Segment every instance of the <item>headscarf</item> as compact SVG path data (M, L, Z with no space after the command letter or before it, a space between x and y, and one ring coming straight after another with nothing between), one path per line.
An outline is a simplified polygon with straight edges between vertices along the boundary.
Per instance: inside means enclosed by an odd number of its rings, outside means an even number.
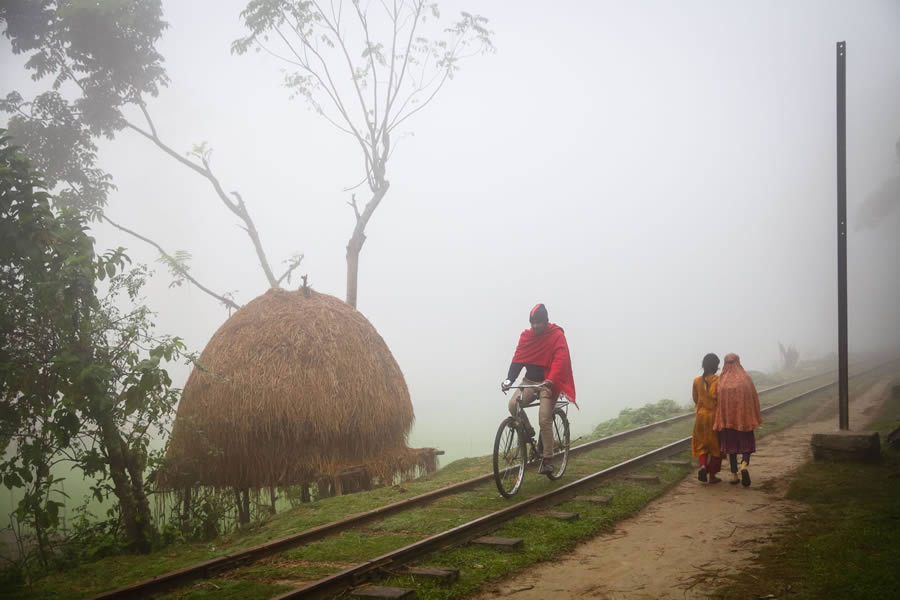
M743 368L738 355L730 353L725 356L724 363L718 382L718 402L714 425L714 430L719 431L726 428L741 431L752 431L760 426L762 422L758 394L752 379Z
M531 310L529 316L529 320L532 321L544 323L548 323L549 319L548 312L544 304L540 303L534 306Z

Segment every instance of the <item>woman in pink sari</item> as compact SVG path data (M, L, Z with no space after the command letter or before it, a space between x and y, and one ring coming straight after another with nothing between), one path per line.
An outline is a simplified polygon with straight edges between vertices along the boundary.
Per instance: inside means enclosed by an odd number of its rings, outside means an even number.
M724 363L718 383L718 403L713 427L719 434L721 452L729 456L731 471L731 484L736 484L740 481L745 488L751 484L749 469L750 456L756 449L754 430L762 424L758 394L752 379L741 366L739 356L733 353L725 355ZM741 453L740 474L739 479L737 457Z

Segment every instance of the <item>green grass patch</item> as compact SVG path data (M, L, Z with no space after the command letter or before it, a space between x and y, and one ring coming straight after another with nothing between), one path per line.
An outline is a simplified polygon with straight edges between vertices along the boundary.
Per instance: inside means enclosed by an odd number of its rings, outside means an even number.
M390 533L375 535L366 530L350 530L322 540L281 553L280 556L290 560L341 562L348 562L359 563L376 557L419 540L425 536L414 536Z
M164 595L156 596L159 600L201 600L205 599L226 600L262 600L270 598L290 590L291 586L269 584L265 583L227 579L209 579L197 582L188 587Z
M228 579L245 580L252 580L269 583L275 583L281 581L301 582L314 581L328 576L353 565L353 563L330 563L318 562L308 563L304 561L289 560L283 557L255 563L235 570L228 573Z
M883 460L877 464L811 462L797 471L788 492L787 498L805 504L808 508L773 543L761 550L752 566L719 592L719 598L737 598L758 597L770 593L780 597L790 590L789 598L799 600L825 598L862 599L895 597L900 587L900 545L896 544L900 536L900 452L886 446L887 433L900 426L900 398L889 398L871 429L879 432L882 442Z
M450 509L443 507L427 506L407 513L401 513L390 516L369 526L370 530L406 533L413 533L421 535L433 535L473 520L485 515L491 511L483 510Z

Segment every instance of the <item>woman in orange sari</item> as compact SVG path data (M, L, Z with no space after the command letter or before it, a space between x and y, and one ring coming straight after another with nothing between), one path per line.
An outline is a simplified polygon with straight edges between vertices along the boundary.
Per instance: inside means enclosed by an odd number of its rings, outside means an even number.
M749 469L750 456L756 449L754 432L762 423L758 394L752 379L742 367L738 355L733 353L725 355L725 362L718 384L718 402L714 425L714 429L719 432L721 452L729 455L731 471L731 484L736 484L740 481L745 488L751 484ZM739 479L737 458L738 454L742 454Z
M692 393L696 409L696 414L692 437L692 455L698 457L701 467L698 473L698 479L702 482L717 483L721 481L716 475L720 470L722 461L718 434L713 428L717 407L718 370L719 362L717 355L711 353L704 356L702 361L703 375L694 378Z

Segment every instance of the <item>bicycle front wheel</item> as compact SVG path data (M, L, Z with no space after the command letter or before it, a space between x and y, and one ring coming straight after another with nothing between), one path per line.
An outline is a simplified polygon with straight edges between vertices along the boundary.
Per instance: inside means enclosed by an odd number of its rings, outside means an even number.
M493 472L496 485L502 496L509 498L516 494L521 486L525 471L526 457L526 443L520 432L517 421L513 417L508 417L501 423L495 438L493 454Z

